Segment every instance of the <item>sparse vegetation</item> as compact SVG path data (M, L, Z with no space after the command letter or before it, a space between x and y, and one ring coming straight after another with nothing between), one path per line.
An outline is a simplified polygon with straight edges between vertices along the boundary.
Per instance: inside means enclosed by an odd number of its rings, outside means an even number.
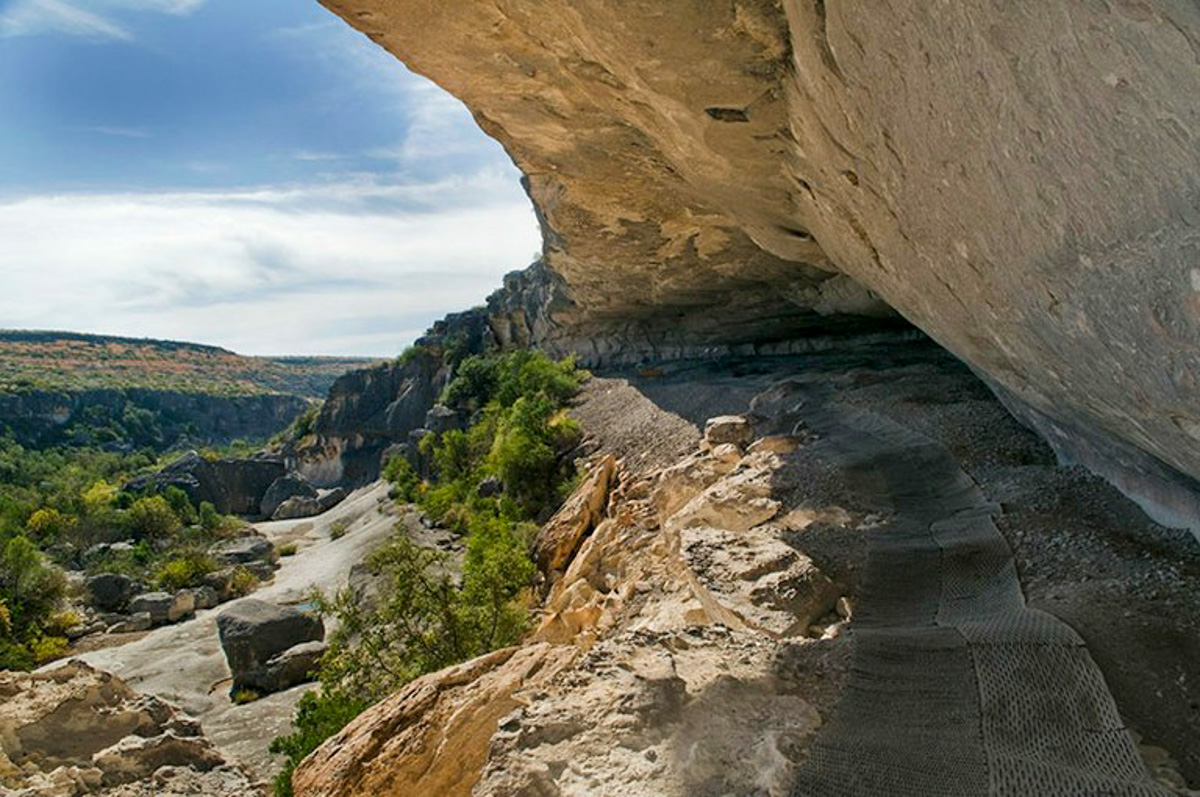
M217 570L217 564L211 557L199 550L192 550L183 553L165 562L156 572L154 581L160 589L168 591L200 586L205 576Z
M243 597L254 591L258 586L260 582L258 577L248 569L242 566L239 566L233 570L229 584L229 592L234 597Z
M465 417L478 413L479 421L468 429L427 436L421 443L422 462L432 463L432 472L424 480L410 461L399 455L387 463L384 472L400 501L418 504L431 519L465 537L466 551L459 574L445 553L417 546L402 533L367 559L383 585L380 595L366 606L353 591L313 596L319 610L338 619L320 668L321 690L306 695L297 707L293 733L274 740L271 750L286 756L287 763L275 782L276 795L291 795L291 771L305 756L364 709L416 677L519 641L527 625L534 568L527 551L538 521L549 517L575 473L570 455L581 432L562 410L586 377L570 360L556 362L538 352L516 352L505 355L465 356L442 398ZM500 491L480 490L484 481L500 481Z
M288 557L296 555L298 551L297 543L288 543L278 547L277 550L278 555L282 557Z
M261 697L258 692L251 689L242 688L232 692L231 699L234 704L243 705L257 700Z
M342 519L333 523L330 529L330 538L333 540L337 540L343 537L348 531L348 523Z

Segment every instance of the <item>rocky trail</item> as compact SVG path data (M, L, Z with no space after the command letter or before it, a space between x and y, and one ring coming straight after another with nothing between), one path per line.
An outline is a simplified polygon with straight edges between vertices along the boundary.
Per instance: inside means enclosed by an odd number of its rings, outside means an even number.
M799 411L782 415L784 422L802 423L832 443L859 490L890 511L890 520L872 532L854 632L851 672L841 700L817 738L798 777L795 795L1064 795L1097 794L1145 797L1169 793L1152 781L1101 673L1078 634L1054 616L1026 605L1011 550L991 519L1003 509L987 499L944 447L877 414L819 405L809 391L799 390L788 398Z

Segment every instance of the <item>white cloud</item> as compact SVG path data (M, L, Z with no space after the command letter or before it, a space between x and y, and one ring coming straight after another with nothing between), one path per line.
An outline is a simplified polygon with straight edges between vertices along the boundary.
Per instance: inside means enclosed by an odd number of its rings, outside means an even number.
M99 40L133 41L135 37L131 31L109 17L80 7L81 3L64 0L14 0L0 15L0 38L56 33ZM190 15L204 5L208 0L99 0L99 4L112 10L161 13L176 16Z
M208 0L102 0L109 6L137 11L164 13L177 16L185 16L193 13L205 4Z
M149 131L143 128L133 127L107 126L90 126L81 129L88 132L93 132L108 136L124 138L141 139L148 139L153 136Z
M8 38L49 33L59 33L90 38L129 41L133 39L133 35L123 27L95 13L81 9L63 0L16 0L0 14L0 38Z
M533 214L510 173L505 190L498 173L428 185L388 186L366 180L241 192L40 196L0 204L0 285L0 315L6 327L51 328L182 339L221 345L246 353L299 353L396 354L439 315L475 304L498 285L501 274L524 265L541 244Z

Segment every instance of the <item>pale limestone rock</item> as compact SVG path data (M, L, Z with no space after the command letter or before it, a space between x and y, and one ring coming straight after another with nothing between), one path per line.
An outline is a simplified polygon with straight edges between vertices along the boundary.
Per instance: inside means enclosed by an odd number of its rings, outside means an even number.
M616 477L616 460L609 454L600 460L580 486L538 533L534 546L534 558L543 572L551 582L565 569L584 537L593 530L603 517L608 501L609 492Z
M733 458L715 449L697 453L663 472L623 477L598 501L605 468L592 472L553 523L574 550L549 588L538 629L524 646L497 652L419 679L358 718L301 764L294 779L297 793L310 797L344 797L374 793L493 797L628 795L632 797L683 797L701 793L787 795L796 756L821 724L817 711L802 694L780 693L775 672L781 645L818 644L803 636L809 623L832 612L838 593L807 557L782 542L786 527L762 524L779 512L771 491L773 475L783 462L771 452ZM582 537L575 532L592 524L597 513L585 507L604 507L604 517Z
M545 231L547 264L562 280L532 314L515 307L506 338L602 357L616 353L642 330L641 345L661 359L717 343L761 353L798 332L856 324L894 308L994 384L1069 459L1087 464L1173 523L1200 525L1200 506L1151 457L1193 478L1200 477L1196 393L1200 383L1200 288L1195 255L1200 243L1197 202L1200 7L1182 0L1051 3L832 3L803 0L736 0L665 8L659 0L457 0L322 0L353 26L464 101L484 130L499 140L525 174Z
M754 438L753 426L748 419L742 416L730 416L712 417L705 422L704 441L710 447L714 447L729 444L742 448L750 444Z
M0 693L4 704L0 714L0 792L25 797L77 797L88 794L109 797L143 797L205 794L214 797L244 797L263 793L240 768L230 765L203 735L197 723L157 697L139 695L117 677L75 660L45 673L0 673Z

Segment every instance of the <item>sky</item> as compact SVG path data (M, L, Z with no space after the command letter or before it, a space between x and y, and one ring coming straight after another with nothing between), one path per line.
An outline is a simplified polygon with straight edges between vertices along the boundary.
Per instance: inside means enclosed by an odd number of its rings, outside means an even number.
M0 0L0 328L54 329L195 341L250 354L396 355L441 315L480 303L506 272L528 265L542 245L535 217L508 155L478 129L465 107L311 0Z

